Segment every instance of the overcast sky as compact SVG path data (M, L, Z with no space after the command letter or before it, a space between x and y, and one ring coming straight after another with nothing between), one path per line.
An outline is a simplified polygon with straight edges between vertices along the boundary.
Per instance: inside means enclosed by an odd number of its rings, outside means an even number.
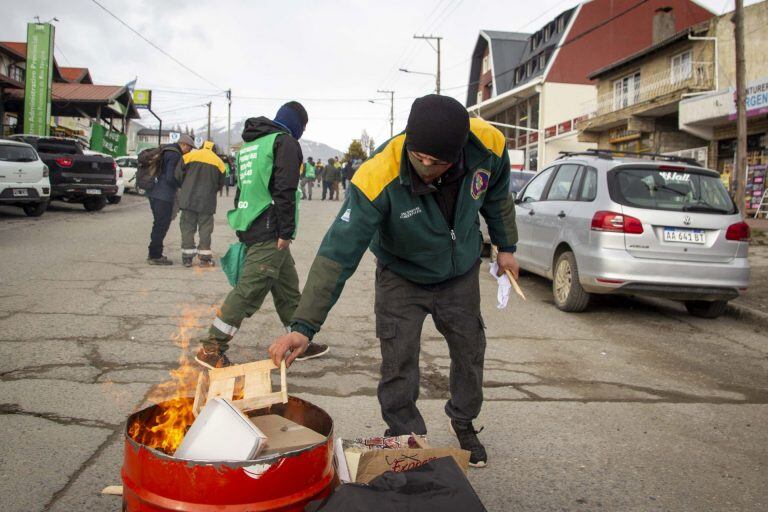
M389 103L376 89L395 89L395 133L403 128L413 98L434 91L434 77L401 73L398 67L434 74L437 56L427 42L412 39L414 33L443 35L442 90L465 102L470 56L480 29L533 32L562 11L579 3L575 0L389 0L383 3L358 0L311 1L179 0L97 1L140 33L202 77L196 76L141 39L91 0L0 0L0 40L25 41L26 23L38 16L44 21L57 17L55 56L60 66L88 67L96 84L125 84L138 75L138 88L153 88L153 108L167 124L205 125L206 108L198 106L212 100L214 124L226 127L226 104L222 90L233 89L232 122L260 114L272 117L283 100L296 99L303 103L311 116L305 137L343 150L365 129L378 143L389 137ZM732 0L700 0L703 5L718 14L734 9ZM367 100L381 98L375 105Z

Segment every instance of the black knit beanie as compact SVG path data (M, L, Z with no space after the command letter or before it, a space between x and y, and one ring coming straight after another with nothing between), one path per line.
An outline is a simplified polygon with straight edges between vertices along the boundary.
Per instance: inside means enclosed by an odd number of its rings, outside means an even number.
M413 103L408 120L406 130L406 144L408 150L426 154L446 162L456 162L459 158L462 149L467 141L470 128L468 112L461 103L451 97L432 94L416 99Z

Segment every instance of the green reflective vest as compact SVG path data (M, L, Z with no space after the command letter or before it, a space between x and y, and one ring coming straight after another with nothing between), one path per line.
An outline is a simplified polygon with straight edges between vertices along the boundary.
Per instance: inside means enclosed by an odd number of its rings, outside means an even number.
M315 166L308 162L306 162L305 165L305 172L304 177L307 179L315 179L316 177L316 173Z
M251 225L273 202L269 188L269 183L273 172L274 156L273 151L275 138L284 132L276 132L243 144L237 155L237 168L239 196L236 208L227 213L228 222L231 228L236 231L247 231ZM298 211L301 192L297 189L296 212L296 226L298 229Z

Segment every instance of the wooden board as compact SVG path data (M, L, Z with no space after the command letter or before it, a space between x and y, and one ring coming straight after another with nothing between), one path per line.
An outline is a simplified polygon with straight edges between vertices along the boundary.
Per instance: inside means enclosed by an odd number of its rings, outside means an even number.
M227 399L242 411L247 412L267 407L279 403L287 403L288 399L285 361L280 364L280 390L273 390L272 385L271 372L278 369L271 360L263 360L254 362L222 368L209 370L201 375L198 380L193 409L195 416L203 408L209 399L218 397ZM238 399L235 399L236 390L238 390ZM242 391L242 398L239 392Z

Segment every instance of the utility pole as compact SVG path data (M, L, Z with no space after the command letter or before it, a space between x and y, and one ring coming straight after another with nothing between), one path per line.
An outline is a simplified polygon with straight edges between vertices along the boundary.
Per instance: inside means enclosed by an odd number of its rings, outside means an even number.
M377 90L378 93L385 94L390 94L390 137L393 137L394 110L394 95L395 91L389 90Z
M228 114L227 137L227 148L226 153L228 157L231 152L231 93L231 89L226 91L226 95L228 103Z
M745 192L745 183L747 171L747 129L746 106L746 81L745 76L746 72L744 44L744 9L743 0L736 0L733 18L734 28L736 60L736 92L737 114L737 140L736 163L734 171L734 187L735 201L742 214L746 215Z
M207 104L208 112L207 134L207 136L206 140L211 140L211 109L212 103L210 100Z
M436 93L440 95L441 69L441 43L442 37L438 36L428 35L430 36L422 35L423 36L414 35L413 38L416 39L422 39L427 41L437 53L437 62L436 85ZM436 47L431 44L430 40L436 40Z

